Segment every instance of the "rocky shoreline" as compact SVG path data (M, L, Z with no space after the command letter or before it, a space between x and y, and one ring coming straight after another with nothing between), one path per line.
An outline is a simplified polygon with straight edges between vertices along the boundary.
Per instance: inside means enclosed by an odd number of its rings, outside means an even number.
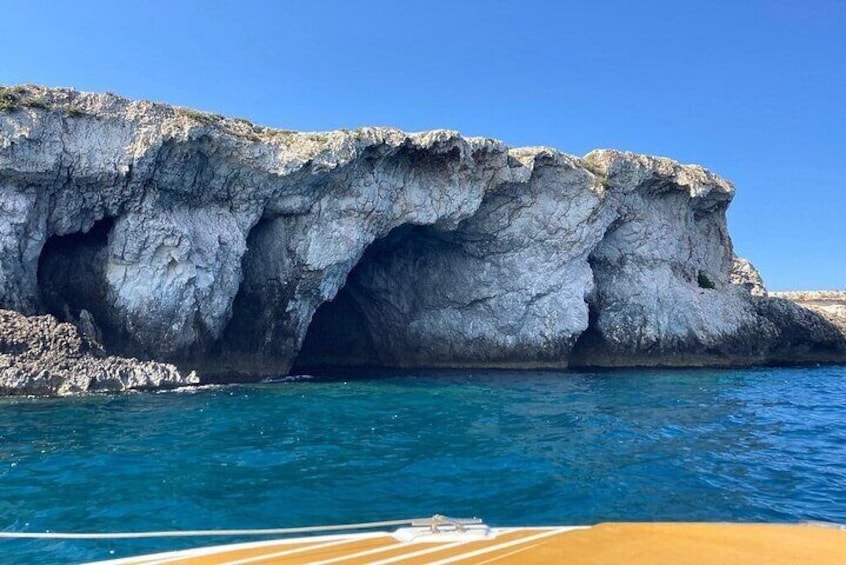
M780 363L846 362L846 333L841 309L818 297L767 295L762 279L750 262L735 256L724 217L735 187L706 169L657 157L600 149L579 158L544 147L510 148L493 139L463 137L452 131L408 133L386 127L311 133L270 129L242 120L113 95L25 86L0 88L0 308L4 308L2 395L25 390L47 393L174 386L201 378L215 381L252 378L323 366L443 367L732 366Z
M27 317L12 311L0 310L0 395L63 395L76 393L159 389L195 385L199 383L197 375L193 373L183 376L174 365L106 355L101 346L84 335L72 324L59 322L51 315Z
M27 317L14 311L0 310L0 396L58 396L71 394L178 388L212 382L229 382L243 380L244 368L233 371L230 378L221 377L219 372L211 372L212 377L202 380L195 371L185 374L171 364L108 355L88 324L87 331L49 315ZM846 359L833 356L826 350L816 354L812 350L828 341L835 351L846 334L846 292L830 291L774 292L762 304L791 311L789 318L797 317L796 308L808 310L804 317L805 327L810 334L817 336L817 343L781 341L783 356L761 359L761 364L782 365L844 363ZM701 355L686 357L684 353L671 354L662 358L648 355L611 358L604 352L598 362L592 363L590 357L572 360L571 367L697 367L741 367L751 365L749 356L734 358L718 355L708 359ZM525 363L514 368L529 368Z

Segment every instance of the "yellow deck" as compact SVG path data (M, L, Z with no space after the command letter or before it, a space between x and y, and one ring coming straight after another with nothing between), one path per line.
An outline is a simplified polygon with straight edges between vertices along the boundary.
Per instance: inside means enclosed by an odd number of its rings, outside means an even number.
M341 565L366 564L378 565L399 564L556 564L695 565L758 564L777 565L786 564L846 565L846 531L836 528L806 525L722 524L677 523L608 523L582 529L554 528L494 528L495 537L491 539L464 541L400 541L389 533L325 536L212 547L105 562L115 565L189 564L200 565L336 564Z

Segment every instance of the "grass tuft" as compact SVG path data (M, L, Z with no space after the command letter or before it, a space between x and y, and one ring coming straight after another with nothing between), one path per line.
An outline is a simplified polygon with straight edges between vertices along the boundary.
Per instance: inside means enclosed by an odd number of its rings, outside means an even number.
M48 105L40 96L30 95L25 88L18 86L16 87L0 87L0 112L10 112L23 107L30 108L47 109Z
M27 96L21 100L20 104L25 107L32 108L43 109L47 109L48 107L45 101L41 97L31 96Z
M19 107L19 100L17 95L13 88L0 87L0 112L10 112Z
M223 116L219 114L211 114L185 108L181 108L177 111L183 115L193 120L206 125L212 125L222 120Z

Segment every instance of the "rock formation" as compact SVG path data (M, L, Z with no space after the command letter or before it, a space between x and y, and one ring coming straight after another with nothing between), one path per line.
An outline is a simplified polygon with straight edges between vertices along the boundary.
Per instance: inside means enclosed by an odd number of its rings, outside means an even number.
M167 388L196 384L200 381L194 373L183 377L174 366L161 363L140 361L105 355L97 344L81 334L76 327L68 323L60 323L52 316L27 317L12 311L0 310L0 394L57 395L82 392L115 391Z
M438 131L410 134L385 127L311 134L283 131L167 105L62 89L15 87L0 90L0 306L29 314L49 312L66 321L77 321L84 310L109 351L141 358L168 360L207 376L282 374L295 365L373 364L390 366L557 367L580 365L725 365L846 358L846 341L833 325L823 338L803 322L805 314L767 302L749 269L737 268L724 214L735 190L728 182L700 167L618 151L597 150L580 159L546 148L508 148L498 141Z
M730 276L730 283L746 288L752 296L767 296L768 294L761 276L757 270L748 260L735 256L732 263L732 270Z
M826 319L832 324L838 327L846 328L846 292L838 291L805 291L803 292L773 292L768 295L774 298L788 300L806 309L813 311Z

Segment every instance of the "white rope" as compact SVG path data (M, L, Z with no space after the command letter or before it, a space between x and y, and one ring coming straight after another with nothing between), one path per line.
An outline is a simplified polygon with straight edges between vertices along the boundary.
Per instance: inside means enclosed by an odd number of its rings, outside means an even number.
M407 525L424 519L407 519L351 524L305 527L266 529L206 530L160 531L136 532L91 533L61 532L12 532L4 531L0 532L0 539L86 539L90 540L103 539L122 539L145 538L178 537L246 536L253 536L276 535L354 530Z

